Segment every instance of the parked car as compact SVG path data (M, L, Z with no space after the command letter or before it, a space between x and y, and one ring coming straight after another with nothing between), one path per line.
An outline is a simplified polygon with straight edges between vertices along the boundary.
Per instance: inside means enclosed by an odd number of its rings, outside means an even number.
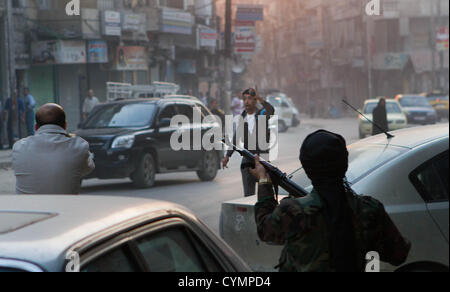
M293 117L292 124L293 127L297 127L300 126L301 122L300 117L300 112L299 110L292 99L293 98L288 97L287 100L292 109L293 113Z
M235 253L231 248L212 232L189 210L171 203L145 199L110 197L76 196L0 196L0 272L54 272L77 271L77 261L79 260L79 270L85 272L250 272L249 268Z
M390 131L401 129L407 127L407 118L400 105L396 100L390 99L386 99L386 107L389 130ZM366 119L360 114L358 118L359 128L359 135L360 139L364 138L368 135L372 135L373 124ZM371 99L365 101L364 106L362 112L369 120L373 121L373 112L379 103L379 99Z
M431 106L436 110L438 117L438 121L439 121L444 118L447 119L449 118L449 96L444 94L439 91L433 91L435 92L422 94L422 95L426 97Z
M437 114L436 112L425 97L420 95L397 95L396 99L402 107L406 115L408 120L408 124L422 124L420 125L435 124L437 121Z
M86 178L94 178L105 179L130 177L136 186L142 188L153 187L156 173L167 173L191 171L195 171L201 180L206 181L214 180L220 168L220 161L223 156L222 151L209 151L195 150L190 140L191 150L175 151L171 146L171 138L174 133L188 132L191 136L195 130L201 131L201 138L210 130L221 125L217 123L200 124L203 121L193 121L194 111L198 111L201 116L212 115L208 109L199 101L184 99L168 98L170 99L148 99L126 100L103 104L96 107L79 129L76 134L89 142L91 151L97 168ZM189 127L171 127L171 119L177 115L183 115L189 118Z
M439 124L439 125L411 128L391 132L395 137L388 140L384 134L371 137L357 142L349 146L349 167L347 178L356 193L371 196L381 201L402 234L412 242L412 248L406 263L401 267L404 271L419 270L440 271L449 267L449 124ZM223 239L256 271L273 271L278 262L282 247L266 245L258 238L254 216L254 207L257 196L222 203L220 233ZM312 186L304 171L300 168L292 179L311 192ZM394 271L394 267L384 263L381 267L383 271Z
M293 108L289 103L285 94L276 94L267 96L266 100L274 107L275 113L278 117L278 122L279 132L282 133L287 132L289 128L294 127L294 112Z

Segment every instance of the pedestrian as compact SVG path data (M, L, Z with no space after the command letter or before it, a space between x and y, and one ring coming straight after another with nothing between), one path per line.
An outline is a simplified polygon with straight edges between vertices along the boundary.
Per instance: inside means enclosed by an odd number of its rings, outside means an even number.
M275 111L272 105L264 100L255 89L251 89L244 90L243 95L245 106L245 110L240 117L234 133L233 140L234 145L237 145L239 141L244 143L244 148L255 154L261 155L269 153L269 149L261 149L259 142L259 135L263 133L267 136L265 142L270 143L269 123L269 119L274 115ZM241 164L241 171L245 198L256 194L256 185L257 181L250 173L250 168L254 166L254 161L250 161L244 157ZM223 168L227 168L228 163L234 152L233 150L229 150L222 162ZM265 117L265 129L259 129L259 120L261 117Z
M356 195L345 179L348 166L348 153L344 137L327 131L321 130L307 136L300 151L300 160L314 188L308 196L300 198L287 198L278 203L275 199L270 177L263 166L259 162L259 157L256 158L256 166L252 173L259 182L258 202L255 207L255 216L259 238L263 241L284 246L277 268L283 272L363 272L365 268L365 258L368 252L378 252L381 260L397 266L405 262L411 247L410 242L402 236L386 212L382 203L370 197Z
M94 92L91 88L89 91L88 89L88 95L85 99L84 104L83 102L82 120L85 121L87 117L95 107L96 106L99 104L99 99L96 97L95 96Z
M34 135L35 131L34 130L34 119L35 121L34 113L34 109L36 105L36 102L34 98L30 93L28 88L25 88L24 91L25 101L24 99L25 105L25 124L26 122L27 135L30 136Z
M242 114L244 110L244 104L243 100L239 97L240 93L237 93L235 97L233 98L231 106L231 110L233 114L234 117Z
M25 119L24 115L25 113L25 108L23 100L17 96L17 91L13 91L11 97L6 100L5 105L3 112L3 120L7 122L7 133L8 137L9 149L12 149L16 139L21 137L21 131L22 127L21 126Z
M210 104L210 109L211 113L219 118L222 124L222 129L225 125L225 121L226 117L224 111L219 108L219 104L217 99L211 99Z
M66 115L62 107L55 104L46 104L38 109L36 116L36 131L35 135L22 139L14 145L12 157L12 164L16 178L16 192L19 194L79 194L81 185L82 178L90 173L95 167L92 157L89 151L89 145L86 141L79 137L73 137L67 134L66 130L67 128Z
M373 121L376 125L377 126L373 125L373 128L372 135L377 135L388 131L388 122L387 118L386 101L384 98L381 98L376 108L374 109L373 114Z
M207 93L203 93L202 96L201 100L203 104L207 107L208 107L208 95Z

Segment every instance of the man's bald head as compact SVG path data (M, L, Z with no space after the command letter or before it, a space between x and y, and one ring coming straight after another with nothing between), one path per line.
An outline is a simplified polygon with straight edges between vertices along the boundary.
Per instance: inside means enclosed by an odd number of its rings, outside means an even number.
M56 104L50 103L51 104L46 104L40 107L36 113L36 128L38 129L45 125L57 125L65 129L66 129L66 115L62 107Z

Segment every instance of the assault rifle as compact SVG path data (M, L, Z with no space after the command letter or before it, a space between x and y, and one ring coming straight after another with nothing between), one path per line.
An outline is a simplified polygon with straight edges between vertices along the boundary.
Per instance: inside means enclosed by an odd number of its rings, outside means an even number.
M261 158L260 157L260 161L268 173L275 188L275 192L278 196L278 187L281 187L288 192L291 196L296 197L304 197L309 194L306 190L288 178L288 175L270 163ZM242 156L253 162L255 161L255 155L246 149L242 149L234 145L230 142L227 143L226 138L222 142L226 145L233 148L233 150L237 152ZM255 167L254 162L251 166Z

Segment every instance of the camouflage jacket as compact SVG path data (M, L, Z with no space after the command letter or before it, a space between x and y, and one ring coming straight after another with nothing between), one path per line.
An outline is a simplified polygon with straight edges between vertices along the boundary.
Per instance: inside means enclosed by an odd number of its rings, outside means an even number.
M320 272L333 271L330 261L330 250L326 224L321 210L322 206L319 195L315 190L308 196L301 198L286 198L278 204L274 197L272 187L268 185L259 185L258 203L255 206L255 213L258 235L262 241L285 246L280 257L279 266L281 272ZM357 261L356 265L361 272L365 270L365 255L372 250L378 252L382 261L398 266L406 260L411 246L410 242L402 236L379 201L367 196L358 196L349 191L347 197L354 214L353 219L355 229Z

